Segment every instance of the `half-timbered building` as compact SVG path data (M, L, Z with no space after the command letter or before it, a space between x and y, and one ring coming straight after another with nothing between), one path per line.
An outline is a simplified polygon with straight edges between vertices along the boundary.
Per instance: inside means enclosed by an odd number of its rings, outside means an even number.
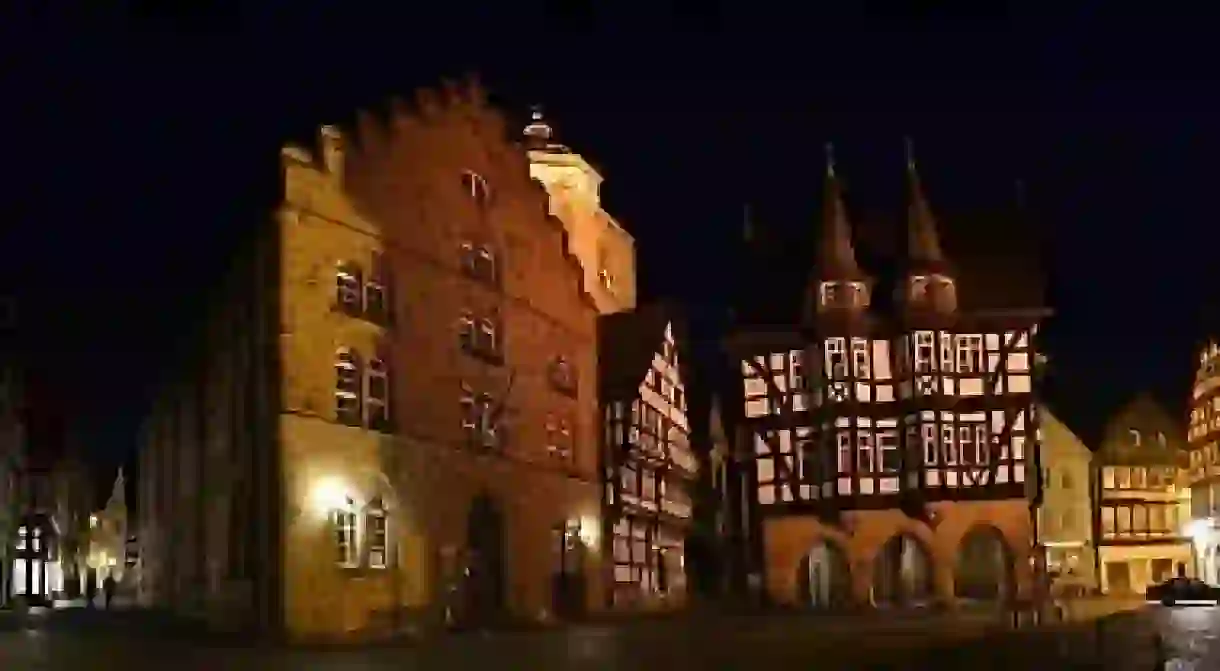
M1220 534L1216 531L1220 523L1220 345L1211 340L1202 348L1191 393L1188 434L1188 467L1186 478L1190 488L1191 518L1187 528L1194 541L1201 579L1220 584Z
M1094 457L1097 498L1098 537L1097 541L1101 589L1108 594L1143 594L1147 588L1183 572L1193 574L1192 545L1184 525L1190 510L1190 490L1183 485L1187 457L1181 424L1148 395L1140 395L1118 411L1106 425L1101 444Z
M1036 330L1044 314L1037 275L992 277L967 271L980 264L994 268L1020 265L982 263L968 255L950 259L912 160L908 162L909 197L904 252L867 267L858 256L851 223L832 160L828 162L815 267L803 291L803 310L753 317L750 304L739 307L727 348L739 374L744 406L738 439L753 446L753 524L757 526L756 569L771 601L820 608L860 605L946 603L958 598L999 599L1029 588L1033 539L1030 464L1037 454L1034 372ZM771 260L767 273L781 275Z
M667 307L657 304L601 317L599 325L599 354L601 402L605 421L602 456L604 471L604 538L609 540L613 561L613 578L608 588L608 601L616 607L637 608L678 607L686 602L686 570L685 543L692 521L692 495L699 466L691 447L685 375L684 323Z

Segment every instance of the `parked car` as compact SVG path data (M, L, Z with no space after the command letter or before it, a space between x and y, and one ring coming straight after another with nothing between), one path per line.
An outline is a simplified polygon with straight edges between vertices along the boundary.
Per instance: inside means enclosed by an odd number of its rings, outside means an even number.
M1158 602L1165 606L1186 605L1217 605L1220 601L1220 587L1213 586L1195 578L1175 577L1155 586L1148 588L1146 595L1149 602Z

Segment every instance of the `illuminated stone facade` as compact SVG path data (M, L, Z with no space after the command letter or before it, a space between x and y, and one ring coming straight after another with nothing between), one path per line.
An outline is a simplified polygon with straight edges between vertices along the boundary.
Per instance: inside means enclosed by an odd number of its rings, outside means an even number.
M832 162L827 173L818 257L806 292L804 315L789 322L752 322L742 316L727 345L739 376L744 404L738 439L753 455L751 523L758 531L756 570L771 601L811 608L836 608L856 605L899 606L977 600L997 600L1030 594L1033 549L1031 469L1038 451L1034 394L1037 325L1045 313L1038 296L1005 296L970 286L983 277L967 276L948 260L912 163L905 257L894 261L890 284L877 283L857 260L846 208ZM882 286L893 294L892 300L874 301ZM761 277L781 275L770 265Z
M1093 528L1092 499L1092 451L1065 425L1044 406L1038 408L1039 420L1038 426L1041 433L1042 500L1038 512L1038 541L1046 550L1046 562L1054 592L1089 591L1097 589L1096 562Z
M283 151L285 198L274 218L255 236L217 301L201 356L190 349L150 419L141 468L142 516L142 601L304 638L345 638L382 634L403 626L576 616L604 604L596 382L596 309L560 222L548 214L547 193L531 178L529 160L475 85L421 91L412 107L397 104L388 122L362 115L353 135L324 127L316 151L290 146Z
M1180 424L1149 396L1140 396L1124 407L1108 422L1101 444L1094 456L1098 492L1098 559L1101 571L1100 584L1103 591L1110 594L1142 593L1149 587L1176 575L1180 569L1194 576L1192 547L1186 525L1190 508L1190 489L1185 486L1186 444Z
M535 110L531 122L525 129L531 175L545 186L550 200L549 211L562 222L568 233L569 251L581 261L586 286L603 314L635 309L637 300L634 238L602 208L600 194L603 178L581 155L555 141L554 132L539 110Z

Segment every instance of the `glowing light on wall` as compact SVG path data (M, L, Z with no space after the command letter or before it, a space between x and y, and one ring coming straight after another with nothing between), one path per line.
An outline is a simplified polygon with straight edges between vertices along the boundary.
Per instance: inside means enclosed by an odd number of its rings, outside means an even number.
M596 548L600 540L600 521L597 517L591 516L581 516L579 523L581 540L590 548Z
M324 517L330 514L333 510L345 507L349 492L348 488L342 480L336 477L329 476L321 478L315 482L311 489L309 497L312 506L317 513Z

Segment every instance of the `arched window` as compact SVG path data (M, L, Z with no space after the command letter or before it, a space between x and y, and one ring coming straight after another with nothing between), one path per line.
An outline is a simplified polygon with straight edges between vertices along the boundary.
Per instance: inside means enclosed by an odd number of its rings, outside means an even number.
M498 283L499 279L496 252L486 244L476 244L470 241L462 242L461 251L461 264L464 273L470 277L485 283L494 285Z
M340 423L356 426L362 425L361 416L363 383L359 356L349 348L342 348L336 353L335 366L336 380L335 384L336 418Z
M358 565L357 544L357 519L354 502L349 496L344 502L332 512L332 521L335 535L336 561L340 566L351 567Z
M494 317L485 317L479 320L479 331L478 335L480 350L489 355L495 356L499 354L500 350L500 346L498 318Z
M388 430L390 425L389 402L389 368L387 362L382 358L374 358L369 361L367 369L367 397L366 402L368 428L383 431Z
M388 528L387 512L381 499L375 497L366 510L365 522L367 540L368 564L369 568L385 568L389 565Z
M336 304L339 309L346 313L353 315L360 315L363 311L363 291L362 274L359 266L351 262L341 262L336 269Z
M467 170L462 173L462 186L465 193L481 208L486 208L490 203L490 191L488 183L484 177L472 171Z

